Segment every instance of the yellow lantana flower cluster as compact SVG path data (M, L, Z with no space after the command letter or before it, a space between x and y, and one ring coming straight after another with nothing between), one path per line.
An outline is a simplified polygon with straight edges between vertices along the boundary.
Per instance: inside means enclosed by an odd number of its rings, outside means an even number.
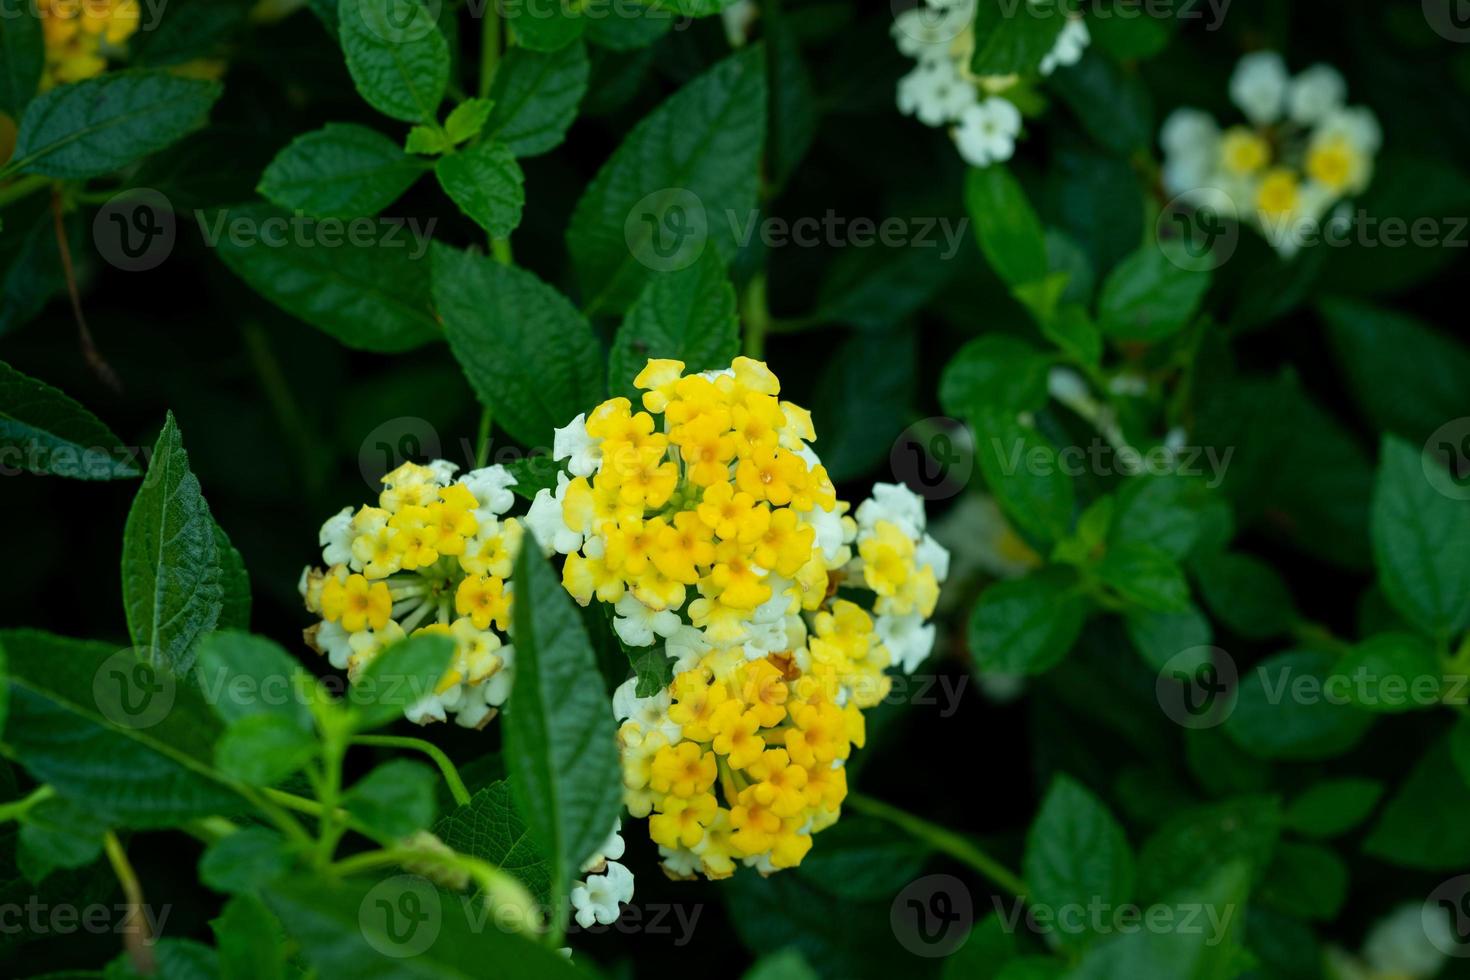
M117 55L139 26L140 10L138 0L37 0L37 9L41 18L46 50L46 65L41 85L43 91L60 84L72 83L98 75L106 69L109 55Z
M1291 77L1282 58L1274 52L1256 52L1243 57L1230 81L1230 96L1247 121L1223 130L1209 114L1195 109L1177 109L1166 121L1160 138L1165 152L1163 177L1166 191L1255 226L1282 255L1291 256L1316 234L1324 217L1339 201L1362 193L1370 183L1383 134L1370 109L1346 106L1346 82L1334 68L1319 64Z
M815 434L808 411L780 397L780 383L763 363L738 357L727 370L685 375L683 362L652 359L633 382L643 393L639 412L627 398L613 398L557 431L553 456L568 465L555 490L540 490L525 521L544 551L566 554L562 583L578 602L610 604L614 628L624 645L667 656L668 685L634 677L614 693L629 813L645 817L670 875L726 877L740 862L767 873L798 864L812 845L812 835L836 822L846 792L845 761L864 740L863 709L878 704L890 691L889 665L916 668L933 646L933 627L925 625L948 567L948 554L924 533L924 502L902 487L883 487L851 517L812 448Z
M384 647L413 633L443 632L456 642L456 658L436 688L405 711L413 722L444 721L450 712L465 727L482 727L509 695L513 668L513 648L503 638L510 626L513 566L524 532L518 520L500 517L513 506L515 477L501 465L474 470L455 480L456 465L440 459L425 466L406 463L385 476L377 504L344 509L324 523L319 538L326 567L305 569L300 588L308 610L322 619L304 632L308 643L353 679Z

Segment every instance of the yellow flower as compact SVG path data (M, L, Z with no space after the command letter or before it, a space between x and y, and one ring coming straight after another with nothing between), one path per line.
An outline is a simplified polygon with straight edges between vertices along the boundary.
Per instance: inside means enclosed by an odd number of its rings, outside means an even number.
M1362 156L1346 137L1334 135L1313 145L1307 155L1305 168L1308 177L1336 193L1346 192L1357 183L1363 169L1364 163Z
M684 847L691 848L698 844L704 836L706 826L713 822L718 812L717 802L713 793L701 793L687 798L675 796L666 797L656 805L658 813L649 818L650 837L657 843L670 848Z
M330 577L324 584L321 600L323 616L330 621L340 621L343 629L350 633L356 633L368 628L382 629L390 618L392 601L387 584L380 582L370 584L363 575L353 574L342 580Z
M497 577L469 576L464 579L457 588L455 600L456 613L470 617L477 629L484 630L489 629L492 623L501 630L508 630L510 621L510 597L505 591L505 581Z
M714 754L701 749L699 745L691 741L682 741L678 745L661 748L655 755L651 765L649 785L657 792L670 793L679 797L690 797L707 792L715 781L717 770Z
M717 754L727 757L730 765L736 769L743 769L759 759L765 748L765 740L757 733L761 726L760 715L753 711L747 711L740 701L732 699L720 705L711 719L710 730L716 734L711 745Z
M1223 135L1220 148L1222 166L1229 172L1237 176L1248 176L1257 172L1266 166L1270 160L1270 147L1266 140L1247 127L1239 126L1231 129Z
M1285 168L1273 168L1263 178L1257 193L1257 206L1265 215L1278 216L1290 214L1296 209L1299 199L1299 181L1295 173Z

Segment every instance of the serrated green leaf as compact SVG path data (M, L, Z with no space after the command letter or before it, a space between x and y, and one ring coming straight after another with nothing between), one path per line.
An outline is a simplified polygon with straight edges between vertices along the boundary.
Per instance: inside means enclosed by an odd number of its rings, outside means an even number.
M178 674L187 673L193 663L197 640L216 627L223 609L223 574L213 520L196 477L192 474L180 432L170 411L154 449L147 475L131 505L124 532L122 555L122 589L129 630L135 645L151 652L151 656Z
M221 773L246 785L262 787L276 785L301 769L319 753L319 745L311 732L305 730L291 718L280 714L264 712L244 715L232 722L220 738L215 748L215 764Z
M1296 833L1315 838L1330 838L1350 831L1369 816L1384 793L1384 784L1374 780L1357 778L1323 780L1308 787L1290 802L1283 815L1284 826Z
M253 600L248 571L238 550L234 547L225 531L216 523L215 530L216 546L220 556L221 572L221 584L223 592L221 613L217 625L218 629L231 629L248 630Z
M1450 738L1436 740L1413 767L1383 808L1377 821L1362 844L1367 854L1401 867L1459 873L1470 861L1470 822L1463 817L1470 808L1470 787L1456 770L1451 751Z
M1103 284L1099 299L1098 324L1104 335L1123 341L1155 342L1168 338L1184 328L1194 316L1210 284L1210 274L1182 267L1171 259L1163 246L1156 242L1150 242L1121 262L1109 275Z
M1223 553L1198 559L1192 566L1203 598L1212 613L1233 630L1249 638L1264 639L1283 634L1289 630L1296 614L1285 582L1269 565L1252 556L1239 553Z
M432 769L421 763L404 759L397 759L378 766L350 788L343 799L343 805L361 824L386 839L403 838L428 827L434 820L436 807L435 790L439 775Z
M554 53L542 53L515 47L507 51L496 72L490 94L494 104L483 133L511 148L517 157L528 157L547 152L562 142L587 88L589 65L586 48L582 43L574 43Z
M356 727L361 730L374 728L390 723L435 690L449 668L454 654L454 643L444 635L418 634L393 644L375 656L346 692L346 701L356 712Z
M1347 700L1366 711L1377 713L1397 713L1436 707L1446 690L1438 656L1428 641L1420 635L1402 632L1378 634L1358 643L1338 661L1331 677Z
M1028 343L1005 335L991 334L969 342L957 352L945 367L939 386L939 402L945 412L955 417L971 417L981 409L992 409L1016 413L1040 410L1047 402L1047 382L1052 360Z
M138 472L121 440L90 412L56 388L27 376L0 360L0 468L82 479L117 479L138 476Z
M625 52L647 47L668 33L675 26L677 18L670 11L651 4L640 4L631 5L613 4L603 10L604 16L588 17L584 37L588 43L614 51Z
M526 823L515 807L509 782L500 780L477 792L470 801L445 815L434 828L434 833L454 850L480 858L515 876L540 903L550 899L551 867L534 840Z
M1049 271L1046 241L1042 225L1019 183L1005 165L997 164L984 168L971 168L966 176L965 199L981 249L990 265L1005 282L1012 286L1036 282L1046 277Z
M70 801L110 815L120 826L167 827L197 817L237 811L244 803L212 766L213 746L221 725L196 692L161 669L155 670L130 652L102 643L70 640L35 631L0 632L8 663L12 707L5 737L11 753L40 781L49 782Z
M101 856L104 833L109 829L106 820L93 810L79 806L64 798L50 798L26 811L20 823L18 863L22 871L31 882L38 884L52 871L59 868L80 868L95 861Z
M371 244L356 244L337 223L335 248L323 244L318 222L305 222L299 235L292 230L299 219L268 205L256 204L222 210L200 221L207 244L215 248L226 265L249 285L279 307L352 348L392 354L420 346L439 336L439 327L430 310L430 267L426 256L429 240L416 238L418 227L399 222L380 222L374 226Z
M1156 671L1161 671L1180 653L1193 649L1199 651L1199 663L1203 663L1208 655L1207 647L1213 642L1213 631L1209 620L1191 604L1181 611L1160 611L1137 607L1126 610L1124 622L1130 639L1145 662ZM1174 662L1172 666L1186 671L1197 665Z
M287 975L284 929L263 902L254 895L235 895L225 906L220 915L209 922L218 948L219 980L283 980Z
M1383 441L1379 471L1373 495L1371 527L1374 560L1383 590L1393 606L1415 626L1442 637L1470 625L1470 509L1464 501L1447 496L1428 479L1429 468L1442 465L1399 438L1389 436Z
M752 214L755 204L758 161L765 131L766 86L763 49L757 44L726 59L686 85L637 124L587 187L573 212L567 242L589 311L616 312L627 308L657 268L671 269L686 263L710 246L728 261L736 251L736 234L726 216L733 212L737 222Z
M1131 900L1134 882L1133 856L1125 834L1106 806L1082 785L1061 774L1053 782L1028 833L1022 870L1029 889L1028 898L1051 908L1086 907L1098 902L1114 908ZM1091 937L1064 932L1058 936L1066 946L1084 946Z
M448 43L430 11L421 0L344 0L339 11L339 33L348 68L359 92L370 105L389 116L408 122L434 122L448 85L451 59Z
M263 174L258 189L263 196L284 208L300 210L316 217L356 218L375 215L402 195L424 171L424 165L406 154L396 143L375 130L354 124L330 123L323 128L298 137L277 155Z
M517 560L512 634L517 660L515 686L505 714L505 756L516 803L551 866L552 913L564 924L568 891L583 862L604 842L622 805L623 789L617 763L617 748L611 707L581 618L553 570L535 547L523 548Z
M161 70L118 71L52 89L32 102L22 119L12 163L21 172L66 179L84 179L116 171L167 146L201 126L222 90L217 82L180 77Z
M198 684L206 699L223 721L232 722L253 714L274 714L287 719L303 731L311 731L312 717L306 699L314 682L298 662L271 640L234 630L223 630L204 637L198 647Z
M688 269L655 275L630 307L613 340L608 367L608 391L637 401L640 392L631 383L650 358L666 358L684 361L687 373L727 368L739 351L739 330L735 291L716 252L708 251Z
M1189 588L1182 571L1176 562L1162 549L1145 544L1125 543L1109 547L1094 569L1098 577L1128 603L1158 613L1186 613L1189 609Z
M450 347L483 404L490 407L498 424L527 447L549 447L554 429L565 425L579 413L589 411L601 400L603 389L602 353L589 324L564 296L527 271L438 245L433 250L435 298Z
M1305 760L1332 758L1350 749L1363 735L1374 719L1330 693L1326 683L1336 664L1334 656L1317 651L1297 650L1273 656L1242 675L1234 710L1224 724L1224 731L1240 746L1259 758Z
M505 16L517 45L534 51L553 52L568 46L583 35L589 18L582 16L579 6L558 0L525 0L505 8Z
M479 134L488 120L494 104L491 99L470 98L456 106L445 119L444 129L450 140L456 145L466 141Z
M0 0L0 112L18 120L38 89L45 63L45 49L41 21L35 12L34 6L27 0Z
M461 210L493 238L506 238L519 225L525 200L522 171L510 149L499 142L484 141L440 158L434 168L440 185Z
M970 649L982 671L1008 675L1030 675L1045 672L1065 658L1078 638L1090 607L1075 578L1060 568L1039 571L1021 579L998 582L983 591L972 613L968 633Z
M293 859L285 838L275 831L256 826L247 826L214 842L207 847L199 862L199 879L211 889L228 894L254 891L260 887L285 875L292 867Z
M1046 543L1062 539L1071 527L1075 505L1075 492L1071 478L1064 469L1056 448L1034 427L1023 425L1014 413L982 408L969 418L977 436L976 461L1000 507L1017 528Z
M978 0L972 29L977 40L970 61L970 70L978 75L1034 74L1038 72L1041 61L1052 49L1066 22L1065 9L1061 3L1031 3L1022 0L1024 7L1000 0Z

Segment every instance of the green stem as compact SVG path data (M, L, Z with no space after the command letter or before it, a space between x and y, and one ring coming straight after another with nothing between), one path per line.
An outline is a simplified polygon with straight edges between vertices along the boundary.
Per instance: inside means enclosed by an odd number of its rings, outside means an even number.
M487 3L482 16L482 41L480 71L478 83L478 97L483 99L488 96L499 61L501 44L501 24L497 7Z
M140 882L119 839L114 832L109 830L104 835L104 846L109 862L122 889L128 906L128 913L125 922L129 924L122 930L125 936L124 944L138 973L144 976L151 976L155 972L156 964L151 947L152 939L149 933L148 920L144 912L144 896Z
M0 823L21 819L34 807L55 795L54 789L48 785L42 785L23 798L0 806Z
M466 805L471 801L471 797L455 765L439 747L425 740L411 737L365 735L356 737L352 741L357 745L405 749L423 752L438 766L453 797L458 805ZM484 465L482 457L480 465Z
M487 465L490 448L490 441L493 418L492 410L488 407L482 409L477 440L476 463L476 468L483 468Z
M299 844L311 846L314 842L300 823L286 811L272 801L278 791L266 789L259 792L243 786L238 788L243 796L253 804L290 838ZM291 796L282 792L281 796Z
M0 188L0 207L4 207L32 193L45 188L51 183L50 178L37 175L33 175L22 178L7 186Z
M341 791L343 762L346 745L344 739L329 733L323 753L324 771L319 795L322 808L319 825L319 836L317 848L317 865L324 867L330 864L338 843L347 828L338 806Z
M911 835L972 868L995 884L1018 898L1025 898L1028 890L1025 883L1020 877L986 854L965 836L934 824L891 805L859 793L850 793L845 800L854 810L887 821Z
M745 326L745 337L744 350L745 356L755 360L764 360L765 336L771 327L771 318L767 305L767 284L765 274L763 270L752 277L742 296L741 311Z

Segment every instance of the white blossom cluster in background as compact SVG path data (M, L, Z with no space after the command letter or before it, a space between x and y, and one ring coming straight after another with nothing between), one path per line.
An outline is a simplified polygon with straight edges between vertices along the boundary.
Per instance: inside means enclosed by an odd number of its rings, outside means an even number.
M1163 176L1166 191L1188 203L1222 212L1258 229L1283 257L1294 255L1336 204L1363 192L1370 183L1382 138L1378 120L1369 108L1346 105L1347 85L1338 70L1320 63L1292 77L1279 53L1259 51L1242 57L1232 76L1229 89L1231 100L1243 113L1245 122L1223 129L1209 113L1188 107L1174 111L1165 122L1160 139L1165 154Z
M1019 75L977 76L969 69L976 42L974 27L977 0L921 0L919 5L898 15L891 31L901 52L917 61L915 68L900 79L897 91L897 108L932 127L947 127L961 156L970 164L981 167L1010 159L1022 127L1022 114L1016 103L1006 95L1023 81ZM1079 15L1067 20L1053 47L1039 65L1039 74L1049 77L1057 68L1076 64L1091 41L1088 29Z

